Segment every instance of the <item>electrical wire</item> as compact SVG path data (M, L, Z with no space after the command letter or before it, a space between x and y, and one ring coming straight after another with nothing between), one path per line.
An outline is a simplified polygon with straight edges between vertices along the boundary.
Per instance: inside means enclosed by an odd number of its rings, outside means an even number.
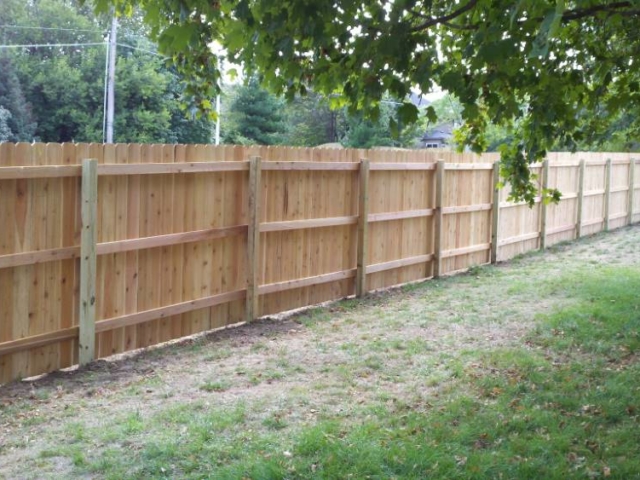
M13 29L37 30L60 31L83 32L89 32L99 34L105 33L96 30L82 29L63 28L57 27L47 27L31 26L9 25L0 25L0 28Z
M67 43L45 44L12 44L0 45L0 49L21 48L41 48L64 47L71 47L94 46L107 45L107 42L90 42L88 43ZM119 46L143 52L160 57L164 57L163 56L153 51L137 47L130 45L119 43L115 43Z
M107 42L92 42L88 43L67 43L45 44L16 44L0 45L0 49L21 48L34 48L57 47L71 47L90 46L94 46L105 45Z
M116 45L122 47L140 51L153 55L160 57L164 57L161 55L156 52L138 47L133 46L116 42Z

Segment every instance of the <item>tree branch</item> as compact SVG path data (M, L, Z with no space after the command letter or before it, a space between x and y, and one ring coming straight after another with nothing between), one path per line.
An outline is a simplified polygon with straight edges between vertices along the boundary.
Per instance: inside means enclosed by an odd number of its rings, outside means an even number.
M562 17L562 21L571 21L576 20L597 14L603 12L615 12L632 6L630 1L623 1L605 5L597 5L583 9L569 10L565 12ZM626 13L637 13L634 11L630 12L623 12Z
M448 22L474 8L477 3L477 0L470 0L467 4L463 6L449 14L444 16L430 19L414 27L409 30L411 33L420 31L442 23Z
M457 25L450 22L452 20L475 7L477 0L470 0L469 2L455 11L445 16L435 18L419 12L415 10L410 10L410 13L417 17L427 19L424 22L410 29L409 32L417 32L431 27L440 24L452 29L463 30L475 30L479 27L476 25ZM620 12L631 15L640 15L640 10L626 10L633 5L628 0L605 5L596 5L588 8L571 10L565 11L561 19L567 22L577 20L605 12L611 14Z

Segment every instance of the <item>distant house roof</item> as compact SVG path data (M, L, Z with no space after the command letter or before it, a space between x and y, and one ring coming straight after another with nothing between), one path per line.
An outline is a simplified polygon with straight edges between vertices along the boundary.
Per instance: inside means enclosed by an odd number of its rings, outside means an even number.
M430 140L449 140L452 136L452 134L454 127L452 124L443 124L435 127L429 130L423 135L422 139L423 141Z

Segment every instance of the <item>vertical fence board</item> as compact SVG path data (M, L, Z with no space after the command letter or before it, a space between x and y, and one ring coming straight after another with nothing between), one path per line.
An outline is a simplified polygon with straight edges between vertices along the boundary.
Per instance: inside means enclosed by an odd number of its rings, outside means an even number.
M612 169L612 161L610 157L606 162L605 179L604 214L604 230L608 232L610 225L611 198L611 191Z
M547 201L545 201L546 191L549 185L549 175L550 171L549 166L549 159L544 160L542 170L542 190L541 211L540 234L540 249L544 250L546 248L547 238L547 230L548 210L549 210Z
M445 175L445 161L439 160L436 165L435 186L435 208L434 241L434 255L435 259L434 264L434 277L437 278L442 275L442 249L443 233L442 229L443 225L443 199Z
M257 318L259 312L258 308L259 266L260 242L260 209L259 194L261 190L261 157L252 157L250 165L249 182L249 214L247 252L247 282L246 305L246 321L250 322Z
M82 165L82 225L80 263L81 267L80 278L79 361L81 365L91 362L95 359L96 282L97 204L98 183L97 168L97 159L85 159Z
M500 176L500 165L497 161L493 166L492 177L493 188L492 209L491 243L491 263L496 263L498 258L498 251L500 215L500 190L499 186Z
M634 222L637 221L637 218L640 213L640 194L637 192L640 188L640 169L637 164L638 160L634 160L635 164L634 175L634 193L633 200L634 204L632 209L633 213Z
M584 158L580 160L579 169L577 200L576 232L576 237L578 238L582 237L583 214L584 208L584 200L585 178L585 172L586 162Z
M630 225L634 223L634 207L635 185L635 174L636 160L631 157L629 166L628 199L628 203L627 210L628 214L627 223Z
M369 187L370 165L368 158L360 161L359 188L359 195L358 224L357 257L356 294L357 298L366 295L366 274L368 245L368 223L369 201Z

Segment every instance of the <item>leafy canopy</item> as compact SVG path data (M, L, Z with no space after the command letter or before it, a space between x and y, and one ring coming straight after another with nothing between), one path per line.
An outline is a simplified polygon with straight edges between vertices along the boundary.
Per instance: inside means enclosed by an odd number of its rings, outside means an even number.
M77 46L59 46L0 49L0 140L57 142L74 141L102 141L106 49L103 43L110 23L107 16L96 16L91 8L79 6L77 0L42 0L26 2L22 0L2 0L0 11L0 36L4 45L48 44L81 44ZM147 31L135 11L132 16L120 22L118 29L115 110L115 138L117 142L178 142L203 143L211 140L212 123L206 119L193 120L186 118L179 101L183 87L176 72L166 67L162 59L150 53L155 47L144 35Z
M438 86L456 96L462 105L463 143L478 152L487 146L484 132L491 123L509 128L511 141L501 146L503 175L511 184L514 198L532 203L536 194L528 165L543 158L552 144L572 148L601 134L620 112L630 112L633 121L628 133L640 133L640 64L640 0L392 0L97 0L97 9L105 11L114 4L122 13L139 6L160 48L191 81L188 91L205 110L219 87L218 61L208 45L215 41L223 45L230 60L243 65L252 74L258 74L263 85L290 98L309 89L330 96L335 106L348 105L352 112L363 111L375 120L380 114L380 100L386 95L404 99L413 87L426 92ZM415 121L419 111L408 102L397 109L402 122ZM426 116L434 122L435 110L427 109ZM559 192L544 192L557 199Z

